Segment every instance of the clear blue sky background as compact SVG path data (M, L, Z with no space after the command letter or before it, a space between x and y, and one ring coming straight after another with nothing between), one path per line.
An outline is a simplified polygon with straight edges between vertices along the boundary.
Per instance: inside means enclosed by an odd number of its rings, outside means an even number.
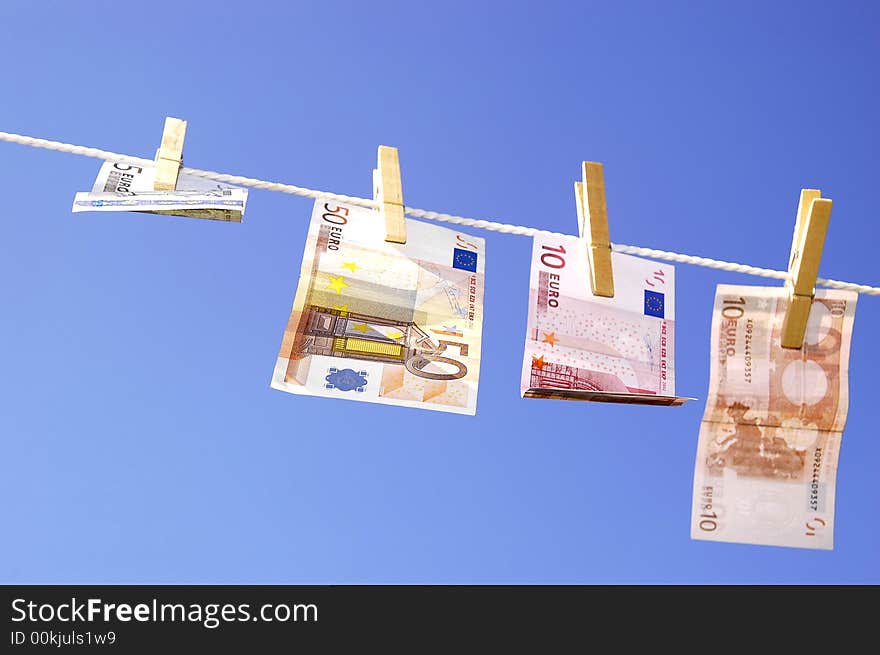
M877 469L880 458L876 372L880 363L880 298L860 298L852 350L850 411L840 458L833 553L690 541L691 476L707 384L710 316L716 283L776 283L694 267L677 267L677 389L701 400L677 409L522 400L519 395L531 242L488 232L484 353L476 418L286 395L267 386L295 289L311 201L252 190L243 225L130 214L70 214L74 191L91 188L98 161L0 143L3 196L0 245L0 582L195 583L880 582ZM785 268L800 187L820 187L835 203L821 275L877 285L877 217L880 15L876 3L402 3L13 2L0 7L0 55L5 63L0 129L152 157L166 114L189 120L185 161L193 166L368 196L378 143L400 147L406 201L416 206L574 233L576 222L572 185L583 159L604 161L613 241Z

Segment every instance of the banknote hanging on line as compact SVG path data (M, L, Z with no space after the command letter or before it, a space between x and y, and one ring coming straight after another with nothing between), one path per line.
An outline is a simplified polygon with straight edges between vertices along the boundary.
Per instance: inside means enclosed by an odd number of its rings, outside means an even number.
M584 241L577 238L539 235L533 239L527 330L522 369L521 392L524 397L661 405L680 405L690 398L675 396L674 342L675 320L674 267L619 253L612 253L615 293L610 299L591 294L587 248Z
M242 222L249 191L245 189L182 173L178 176L177 187L174 191L154 191L156 165L106 161L102 164L91 192L76 192L72 212L94 211L103 212L129 211L209 219L231 222Z
M407 219L405 245L386 242L383 216L370 209L318 200L314 205L294 302L271 381L272 388L292 393L413 407L474 415L476 407L481 351L485 258L485 240L442 227Z
M834 290L816 291L802 349L781 348L782 324L790 298L786 288L718 285L712 321L709 393L699 435L694 478L691 535L696 539L821 549L833 549L836 476L840 444L848 409L848 366L857 292Z

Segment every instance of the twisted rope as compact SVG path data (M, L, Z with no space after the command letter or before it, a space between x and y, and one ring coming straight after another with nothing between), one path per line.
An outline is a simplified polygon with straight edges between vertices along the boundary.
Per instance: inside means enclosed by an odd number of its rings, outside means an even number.
M314 199L323 198L369 208L377 208L374 200L323 191L287 184L187 167L181 167L181 173L230 184L306 197ZM623 244L612 244L613 251L650 258L787 281L790 277L788 272L757 267L749 265ZM420 209L407 206L405 212L407 216L446 223L510 234L534 237L538 235L569 236L561 233L489 220L477 219ZM109 161L122 161L144 165L152 165L154 161L99 149L4 132L0 132L0 140L27 146L62 152ZM837 289L850 290L869 295L880 295L880 288L868 285L818 278L817 285Z

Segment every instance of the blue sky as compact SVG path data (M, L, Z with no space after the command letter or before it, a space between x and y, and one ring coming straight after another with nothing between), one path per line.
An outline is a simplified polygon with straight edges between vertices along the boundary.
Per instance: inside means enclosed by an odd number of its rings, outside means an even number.
M701 399L679 409L521 400L519 390L531 243L527 238L474 231L487 239L484 353L476 418L286 395L268 387L294 291L312 203L303 199L252 190L243 225L128 214L70 214L73 193L91 188L98 161L0 143L5 188L0 245L0 399L0 582L87 583L193 583L880 582L875 378L879 363L880 300L862 296L857 310L850 375L851 401L838 474L834 552L821 552L690 541L689 524L694 456L708 380L710 316L716 283L776 284L755 278L686 266L677 268L677 391ZM800 187L818 187L835 202L820 275L879 285L874 224L880 147L877 30L880 11L874 3L409 3L150 3L150 8L109 2L37 3L14 1L0 6L0 52L6 62L0 129L149 157L155 153L166 114L189 120L185 156L188 165L368 196L378 143L400 147L405 200L414 206L575 233L573 186L583 159L604 161L612 240L778 268L786 267Z

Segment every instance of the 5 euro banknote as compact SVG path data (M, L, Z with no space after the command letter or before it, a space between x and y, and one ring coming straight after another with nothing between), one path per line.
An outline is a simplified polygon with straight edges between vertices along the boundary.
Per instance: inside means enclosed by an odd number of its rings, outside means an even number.
M91 192L76 193L72 209L73 213L89 211L109 212L128 211L209 219L231 222L241 222L244 213L248 195L248 190L183 173L179 175L176 189L172 191L153 191L156 167L148 163L138 164L119 161L102 163Z

